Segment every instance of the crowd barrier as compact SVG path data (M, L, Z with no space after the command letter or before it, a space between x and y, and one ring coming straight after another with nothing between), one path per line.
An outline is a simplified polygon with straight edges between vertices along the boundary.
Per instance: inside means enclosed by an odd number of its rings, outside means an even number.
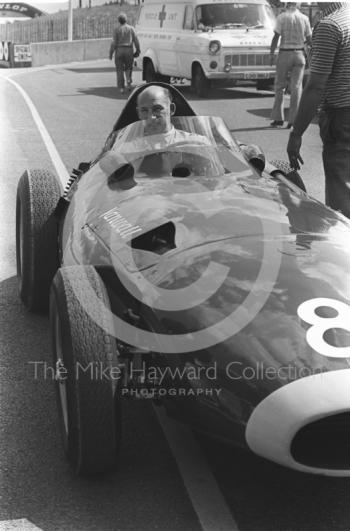
M109 54L109 50L111 42L111 38L105 38L101 39L94 39L66 41L31 43L32 66L38 66L59 64L77 61L84 61L108 58Z

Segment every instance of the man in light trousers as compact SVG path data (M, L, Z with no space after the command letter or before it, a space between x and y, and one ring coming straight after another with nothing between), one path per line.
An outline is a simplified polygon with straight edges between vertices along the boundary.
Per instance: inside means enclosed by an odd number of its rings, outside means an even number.
M134 57L137 57L140 53L140 43L133 27L126 23L127 19L126 14L122 13L118 16L119 26L114 30L112 43L111 44L109 54L111 60L114 52L117 80L117 85L121 93L125 93L125 77L128 89L131 89L133 63ZM136 51L132 50L135 46Z
M282 127L284 122L284 91L287 86L289 75L290 99L290 104L288 122L287 128L292 127L298 108L302 91L302 83L305 66L304 43L311 44L311 29L308 17L300 12L296 3L288 2L286 12L280 14L277 18L274 36L271 43L270 53L272 65L274 61L274 54L280 37L281 41L276 66L275 91L275 99L271 116L272 120L271 127Z

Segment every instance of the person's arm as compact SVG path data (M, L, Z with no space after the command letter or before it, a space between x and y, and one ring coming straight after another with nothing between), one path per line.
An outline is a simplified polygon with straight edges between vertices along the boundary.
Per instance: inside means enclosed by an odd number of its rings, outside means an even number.
M134 29L132 29L132 39L136 49L136 53L139 54L140 54L140 45L139 40Z
M297 115L293 127L293 134L300 136L302 136L316 114L318 108L322 100L322 97L328 80L329 74L318 74L311 72L309 78L307 85L303 91Z
M277 47L280 36L280 34L275 31L271 42L270 49L270 65L272 66L274 62L274 56L276 48Z
M113 35L112 42L110 46L109 55L110 60L112 59L114 51L115 51L116 47L116 30L114 30Z
M328 21L324 20L319 23L317 30L314 34L312 45L313 49L310 70L310 74L308 82L302 94L298 111L289 140L287 147L287 152L292 169L300 169L300 163L304 164L300 154L300 150L302 141L302 136L314 117L321 102L329 76L332 71L336 55L340 37L339 28Z
M312 32L310 22L308 18L306 18L305 25L305 41L308 46L311 46L312 38Z
M283 15L279 15L276 20L276 22L274 30L274 35L271 42L270 47L270 63L271 67L274 64L275 58L274 56L276 48L278 44L279 39L282 33L282 31Z
M321 102L328 78L330 74L321 74L311 73L307 85L303 91L299 106L298 112L293 125L293 129L290 135L287 147L287 151L291 167L294 169L300 169L300 163L303 164L304 162L300 154L300 149L302 141L302 136L314 117Z

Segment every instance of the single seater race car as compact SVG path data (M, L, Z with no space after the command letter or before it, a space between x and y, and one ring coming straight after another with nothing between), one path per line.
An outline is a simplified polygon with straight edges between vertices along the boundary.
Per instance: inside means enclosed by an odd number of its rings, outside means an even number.
M56 177L46 170L25 170L17 187L17 260L20 296L30 311L49 311L59 411L66 454L77 475L110 472L115 468L120 440L121 408L125 398L151 399L195 429L247 449L259 455L296 470L335 476L350 475L350 367L350 223L345 217L308 196L298 175L268 163L255 147L238 145L220 117L197 116L178 90L163 83L153 83L169 89L176 104L174 141L166 144L160 137L143 136L143 124L136 116L136 98L146 85L138 87L130 96L101 152L93 162L79 164L63 194Z

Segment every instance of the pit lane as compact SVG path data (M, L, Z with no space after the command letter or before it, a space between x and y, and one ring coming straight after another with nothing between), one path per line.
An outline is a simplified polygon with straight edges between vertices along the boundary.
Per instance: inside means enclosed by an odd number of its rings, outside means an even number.
M175 529L233 529L235 524L239 530L348 530L349 515L347 496L350 480L337 480L297 474L201 437L195 440L179 426L179 443L190 438L185 445L171 446L176 433L165 430L165 435L154 411L147 402L125 402L123 442L118 474L113 477L90 481L73 478L65 461L58 432L53 386L49 376L43 372L34 378L33 361L52 362L46 318L29 314L19 302L16 289L14 247L14 207L17 180L26 167L57 168L57 161L49 155L46 142L22 94L3 77L9 75L28 95L65 167L70 170L78 161L89 160L101 147L125 101L125 97L116 93L114 68L106 60L98 62L2 73L0 80L0 116L3 141L0 160L1 214L1 295L0 299L2 391L1 407L2 423L1 449L3 502L0 521L27 520L41 529L122 529ZM269 130L269 114L272 104L272 93L256 91L253 86L213 91L207 100L194 99L185 85L181 89L198 113L223 115L231 130L244 142L259 143L270 159L284 158L288 130ZM309 191L318 199L323 200L323 175L317 127L313 124L304 139L303 152L307 167L302 173ZM205 456L198 461L195 457L197 444ZM210 474L210 488L202 489ZM135 81L140 79L140 73L134 73ZM203 521L204 508L208 514Z

